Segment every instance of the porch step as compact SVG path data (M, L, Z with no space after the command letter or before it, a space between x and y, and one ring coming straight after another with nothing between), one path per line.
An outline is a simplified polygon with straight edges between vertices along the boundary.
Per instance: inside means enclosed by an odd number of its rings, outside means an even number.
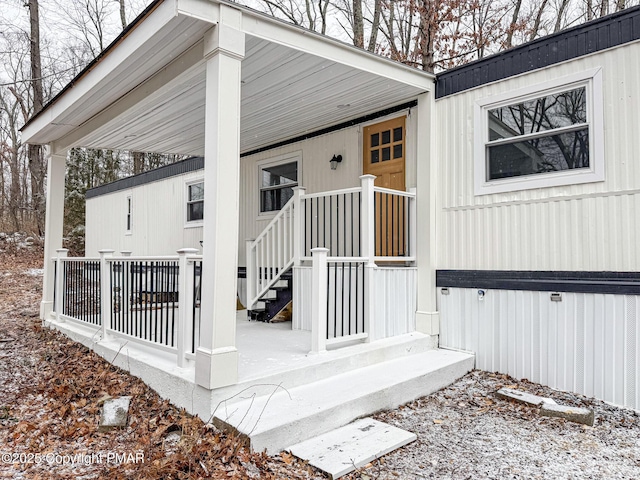
M248 437L253 451L274 454L290 446L347 424L356 419L383 409L393 408L443 388L474 368L474 355L445 350L432 350L427 352L390 360L361 368L286 390L274 386L275 392L257 397L227 404L214 414L214 424Z
M292 287L293 283L292 279L293 271L290 269L283 273L281 279L276 282L260 299L257 303L255 307L247 312L249 320L255 320L269 322L292 300Z

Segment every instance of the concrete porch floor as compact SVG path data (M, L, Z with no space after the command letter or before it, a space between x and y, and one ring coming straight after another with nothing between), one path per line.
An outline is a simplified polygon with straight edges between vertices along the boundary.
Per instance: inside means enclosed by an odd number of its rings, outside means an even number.
M239 382L249 381L289 370L294 366L299 365L306 362L311 346L311 335L310 331L292 330L292 321L277 323L267 323L247 320L247 310L239 310L236 317L236 344L239 354L239 361L238 370Z

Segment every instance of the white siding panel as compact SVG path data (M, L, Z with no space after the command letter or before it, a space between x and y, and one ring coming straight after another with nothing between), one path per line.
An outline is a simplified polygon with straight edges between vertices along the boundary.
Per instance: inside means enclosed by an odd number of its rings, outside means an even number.
M637 127L640 123L640 62L636 61L640 53L640 42L627 45L484 86L437 100L435 104L435 116L441 135L434 135L438 178L437 208L438 248L438 268L457 269L593 270L640 271L640 254L635 243L640 234L640 164L637 160ZM574 73L602 67L604 108L605 181L584 184L475 196L473 181L474 164L473 157L474 103L478 99L541 83Z
M476 364L479 369L504 373L519 379L525 378L558 389L576 392L635 409L640 411L640 369L638 365L640 354L640 296L599 294L562 293L562 302L551 302L549 292L486 290L484 299L480 300L477 289L449 288L449 295L438 294L439 307L441 314L440 346L471 351L476 353Z
M413 268L392 268L383 267L374 269L373 276L374 288L373 317L373 334L370 340L376 340L404 334L415 331L416 289L416 278L417 270ZM293 315L292 329L311 330L311 267L294 267Z
M96 256L99 249L114 249L118 255L123 250L133 251L133 255L171 255L181 248L195 248L201 251L202 227L185 228L186 214L186 183L202 177L202 172L191 172L133 188L88 199L86 203L86 241L85 250L87 256ZM130 235L126 231L126 200L129 195L132 199L132 227Z
M374 315L372 340L387 338L415 331L416 291L416 278L417 270L413 268L387 268L383 267L374 269L373 277L374 285L373 298L374 296L373 309Z
M292 325L292 329L297 330L311 330L311 315L312 317L311 301L312 267L293 267L293 302Z

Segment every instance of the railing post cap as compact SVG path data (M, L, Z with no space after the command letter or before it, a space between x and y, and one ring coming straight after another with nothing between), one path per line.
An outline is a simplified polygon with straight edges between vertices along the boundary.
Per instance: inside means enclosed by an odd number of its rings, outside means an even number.
M100 249L98 253L102 256L112 255L115 251L116 250L110 249L102 249L101 251Z
M61 254L67 254L69 250L65 248L59 248L61 249L56 249L56 253Z
M306 187L300 186L294 186L296 187L292 187L292 189L294 192L299 191L306 191Z
M188 247L177 250L177 252L179 255L183 255L196 254L198 251L198 249L194 248L193 248Z
M362 180L371 179L375 180L376 176L371 174L365 174L358 177Z
M312 248L311 251L313 253L328 253L329 251L329 249L324 247L315 247L317 248Z

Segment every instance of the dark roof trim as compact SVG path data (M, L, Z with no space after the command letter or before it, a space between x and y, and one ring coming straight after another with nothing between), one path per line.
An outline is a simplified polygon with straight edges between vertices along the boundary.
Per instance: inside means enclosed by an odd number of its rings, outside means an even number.
M562 271L517 271L465 270L437 270L436 275L436 287L443 287L537 291L636 295L640 295L640 272Z
M270 145L242 153L240 157L245 157L305 140L353 126L402 111L417 106L417 99L409 102L389 108L332 126L302 135Z
M106 56L135 28L165 0L154 0L128 25L122 30L120 34L83 69L50 100L43 107L40 111L31 116L20 129L21 131L30 124L43 113L63 95L67 91L73 87L81 78L95 67L97 63L101 61Z
M640 39L640 5L595 20L533 41L500 53L438 74L436 80L436 99L474 88L489 83L573 59Z
M86 195L87 199L96 197L122 190L128 189L145 184L151 183L156 181L202 169L204 168L204 157L191 157L191 158L171 164L143 173L125 178L100 186L87 190Z

